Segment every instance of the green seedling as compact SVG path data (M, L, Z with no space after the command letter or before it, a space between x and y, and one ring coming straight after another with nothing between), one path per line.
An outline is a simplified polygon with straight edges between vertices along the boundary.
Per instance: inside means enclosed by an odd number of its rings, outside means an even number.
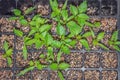
M109 39L108 44L114 49L120 52L120 47L119 49L120 41L118 41L118 32L120 31L114 31L111 38Z
M38 61L30 61L29 64L29 66L23 70L18 74L16 75L19 76L24 75L26 73L35 69L36 68L39 70L41 70L46 67L48 66L42 64Z
M8 65L9 67L12 63L12 59L11 58L13 51L13 49L11 47L10 49L7 41L4 41L4 43L3 47L5 51L5 54L3 54L3 57L7 59Z
M94 37L92 44L93 42L93 46L99 46L104 49L107 50L109 50L109 48L107 48L104 44L100 42L104 37L105 32L104 34L104 32L100 32L96 37Z

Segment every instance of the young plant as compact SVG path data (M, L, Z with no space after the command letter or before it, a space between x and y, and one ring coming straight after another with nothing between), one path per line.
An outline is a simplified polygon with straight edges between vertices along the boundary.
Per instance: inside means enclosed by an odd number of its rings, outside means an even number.
M12 59L11 58L13 51L13 49L9 47L8 42L6 41L4 41L4 43L3 47L5 51L5 54L4 52L3 57L7 59L8 65L9 67L12 63Z
M32 61L29 62L29 66L23 70L19 72L21 73L17 74L17 76L19 76L23 75L28 72L32 70L34 70L34 68L38 68L36 69L41 70L47 66L42 64L37 60L35 61L30 60Z
M93 42L93 46L99 46L104 49L107 50L109 50L109 48L107 48L104 44L100 42L104 37L105 32L104 34L104 32L100 32L96 37L94 37L92 44Z
M119 48L120 42L119 40L118 42L118 32L120 31L114 31L111 38L109 39L108 44L114 49L120 52L120 46Z

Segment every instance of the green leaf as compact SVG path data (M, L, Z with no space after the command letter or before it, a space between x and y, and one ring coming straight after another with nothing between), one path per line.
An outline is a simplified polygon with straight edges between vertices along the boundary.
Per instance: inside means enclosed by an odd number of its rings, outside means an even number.
M118 39L118 31L114 31L110 40L113 41L117 41Z
M47 55L52 59L54 60L53 48L52 47L48 47L48 51Z
M38 70L42 70L43 68L43 67L40 63L39 61L35 61L35 64Z
M87 1L85 0L84 2L80 4L78 8L80 14L81 13L88 11L87 10Z
M25 15L31 13L35 8L36 7L31 7L29 8L25 11Z
M51 35L49 34L47 34L45 38L45 41L47 46L52 44L53 39Z
M17 20L19 18L15 17L10 17L9 20Z
M76 45L77 41L76 40L72 40L69 44L70 45L73 47Z
M81 39L80 42L86 49L86 50L90 50L90 48L87 40L83 39Z
M78 14L78 10L76 6L70 5L70 13L74 14L72 15L77 15Z
M13 51L12 49L8 49L6 52L7 57L11 56Z
M116 45L120 45L120 41L117 41L113 43Z
M41 48L43 44L42 41L38 40L35 40L35 45L37 49Z
M60 79L61 80L65 80L63 74L59 71L58 70L58 75Z
M66 10L62 10L61 13L64 21L66 21L68 18L68 11Z
M13 30L15 34L16 35L20 37L24 36L23 35L23 32L19 30L14 28L14 30Z
M53 63L51 64L50 65L50 69L53 70L58 70L58 64L57 63Z
M20 24L21 24L25 26L27 26L28 22L26 21L28 20L22 19L20 20Z
M23 47L23 56L26 61L27 59L27 49L25 45Z
M100 22L96 22L94 23L95 27L100 27L101 23L100 25Z
M45 55L44 54L40 54L39 58L40 57L41 58L45 58Z
M69 28L72 35L78 35L82 30L82 28L77 24L75 23L77 22L71 21L67 23L67 27Z
M33 66L34 64L33 60L32 62L31 60L29 63L30 66Z
M51 29L51 25L47 24L43 25L39 28L40 33L41 32L48 31Z
M25 42L26 45L30 45L30 46L34 44L36 41L35 39L31 39Z
M59 63L60 62L62 53L61 50L60 50L57 55L57 63Z
M120 52L120 48L117 46L113 46L114 49Z
M52 42L52 46L58 48L60 48L62 43L59 41L55 40Z
M65 46L62 46L61 50L66 54L70 54L70 50L67 46L63 45Z
M29 36L33 35L33 34L37 32L35 30L31 30L28 35Z
M50 1L50 5L53 11L56 11L54 10L58 9L58 5L57 0L48 0Z
M66 9L67 8L67 4L68 0L66 0L62 8L62 9Z
M16 16L20 16L21 15L21 11L17 9L14 9L13 12L15 15Z
M8 50L9 46L8 47L8 42L6 41L4 41L3 47L5 50L6 52Z
M18 74L17 75L17 76L21 76L30 71L34 69L34 66L30 67L29 67L23 70Z
M58 67L60 68L58 69L64 70L70 67L71 66L67 63L63 62L64 63L60 63Z
M8 66L10 66L12 63L12 59L9 57L7 57Z
M92 33L90 32L86 32L81 36L85 38L92 36Z
M77 17L80 19L89 20L89 16L86 14L79 14Z
M104 38L105 32L100 32L97 36L97 41L99 41Z
M60 35L60 36L65 35L65 29L59 22L56 29L57 34Z
M89 22L85 22L85 26L86 25L90 27L95 27L95 25Z
M104 45L100 43L97 44L102 48L106 50L109 50L109 48L108 48Z

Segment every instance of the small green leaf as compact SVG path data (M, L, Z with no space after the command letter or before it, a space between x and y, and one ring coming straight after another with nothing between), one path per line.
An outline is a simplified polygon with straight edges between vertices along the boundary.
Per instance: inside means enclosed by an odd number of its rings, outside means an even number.
M38 70L42 70L43 68L43 66L39 63L40 64L36 64L38 65L36 66Z
M67 63L63 62L64 63L60 63L58 67L60 68L58 69L64 70L70 67L71 66Z
M100 32L97 36L97 41L99 41L104 38L105 32Z
M59 63L60 62L62 53L61 50L60 50L57 55L57 63Z
M53 11L56 11L54 10L58 9L58 5L57 0L48 0L50 1L50 5Z
M12 63L12 59L9 57L7 57L8 66L10 66Z
M34 64L33 60L32 62L31 60L29 63L30 66L33 66Z
M35 8L36 7L31 7L29 8L25 11L25 15L31 13Z
M26 45L30 45L30 46L34 44L36 41L35 39L31 39L25 42Z
M89 20L89 16L86 14L79 14L77 17L80 19Z
M20 16L21 15L21 11L17 9L14 9L13 12L16 16Z
M21 19L20 21L20 25L21 24L25 26L28 24L27 20L23 19Z
M60 36L65 35L65 29L59 22L56 29L57 34L60 35Z
M49 31L51 27L51 25L47 24L43 25L39 28L39 30L40 32Z
M102 48L106 50L109 50L109 48L108 48L104 45L100 43L97 44Z
M58 70L58 75L60 79L61 80L65 80L63 74L59 71Z
M95 27L100 27L101 23L100 25L100 22L96 22L94 23Z
M86 49L86 50L90 50L90 48L87 40L83 39L81 39L80 42Z
M65 46L62 46L61 50L66 54L70 54L70 50L67 46L63 45Z
M62 43L59 41L55 40L52 42L52 46L57 48L61 48L60 47Z
M35 45L37 49L41 48L43 44L42 41L38 40L35 40Z
M116 45L120 45L120 41L117 41L113 43Z
M86 32L81 36L85 38L92 36L92 33L90 32Z
M53 63L51 64L50 65L50 69L53 70L58 70L58 64L57 63Z
M34 66L30 67L29 67L23 70L18 74L17 75L17 76L21 76L30 71L34 69Z
M78 10L79 8L79 13L82 13L87 11L87 1L85 0L84 2L79 5Z
M117 46L113 46L114 49L120 52L120 48Z
M20 37L24 36L23 35L23 32L19 30L14 28L14 30L13 30L15 34L16 35Z
M53 39L51 35L49 34L47 34L45 38L46 44L47 46L52 44Z
M114 31L110 40L113 41L117 41L118 37L118 31Z
M8 43L9 42L5 41L4 42L3 48L4 48L6 52L8 50L9 46L8 47Z
M37 32L35 30L31 30L28 35L29 36L33 35L33 34Z
M6 52L7 57L11 56L13 51L12 49L8 49Z
M45 58L45 55L44 54L40 54L39 58L40 57L41 58Z
M15 17L10 17L9 20L17 20L19 18Z
M23 56L26 61L27 59L27 49L25 45L23 47Z
M48 47L48 52L47 50L48 53L47 54L50 58L54 60L53 48L52 47Z
M61 13L64 21L66 21L68 18L68 11L66 10L62 10Z
M81 27L76 23L77 22L71 21L67 23L67 27L69 28L72 35L77 35L82 31L82 27Z
M70 5L70 11L73 15L77 15L78 14L78 10L76 6Z
M67 8L67 4L68 0L66 0L62 8L62 10L66 9Z

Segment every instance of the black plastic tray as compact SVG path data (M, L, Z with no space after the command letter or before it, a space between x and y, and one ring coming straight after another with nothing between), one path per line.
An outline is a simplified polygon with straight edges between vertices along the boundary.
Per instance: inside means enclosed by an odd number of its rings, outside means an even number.
M115 8L117 8L114 14L110 15L103 15L102 12L102 4L106 5L107 3L105 4L101 1L110 2L109 0L88 0L89 3L93 2L91 1L95 1L99 2L99 13L93 16L94 15L89 15L92 17L96 16L97 17L101 18L104 17L109 18L109 17L113 18L113 17L117 19L117 29L120 30L120 0L116 0L116 1L117 4L114 6L118 6ZM85 67L79 68L69 68L69 70L78 70L82 71L83 75L84 73L84 71L87 70L96 70L100 71L100 76L100 80L102 80L102 76L101 75L102 75L101 71L104 70L108 70L106 71L113 70L117 71L118 75L118 76L117 80L120 80L120 53L116 52L118 56L118 67L114 69L103 69L102 67L96 68L83 68ZM8 67L4 68L0 68L0 72L2 70L12 70L13 74L13 76L11 80L15 80L15 71L23 69L24 68L20 68L16 67L15 62L16 64L16 60L14 58L13 63L13 67L11 68ZM19 51L20 51L22 50L17 50L16 47L15 42L16 44L16 36L11 32L0 32L0 36L3 34L10 34L15 36L14 39L14 48L13 57L16 57L16 53ZM15 5L10 5L14 8L19 8L21 5L19 1L21 0L15 0L15 3L12 3L16 5L14 6ZM46 1L48 5L49 0L45 1L46 0L28 0L27 1L31 1L32 3L32 5L34 5L36 1L44 1L42 2L46 4ZM69 0L69 3L76 4L76 5L80 3L82 0ZM1 14L0 17L7 17L11 16L11 13L7 12L3 12L6 14ZM83 50L71 50L71 52L80 52L84 53L87 51ZM100 50L96 51L89 51L92 52L97 52L99 53L104 52L106 51ZM29 50L34 52L37 51L33 49ZM66 0L59 0L57 1L63 2ZM50 79L50 74L48 74L48 80ZM26 0L23 0L23 3L27 3L26 2ZM82 80L86 80L84 78L84 75ZM32 75L31 77L31 80L33 79ZM120 38L120 33L119 35L119 40ZM49 71L47 72L51 72L47 69L45 69ZM0 0L3 1L5 2L5 0ZM32 71L29 73L32 74ZM111 0L114 2L115 0ZM108 52L112 52L114 51L110 51ZM3 50L0 50L1 51L3 52ZM0 28L2 28L1 25ZM108 3L111 4L113 3ZM5 11L7 11L6 9ZM46 17L48 17L47 15ZM84 64L83 65L84 67Z

